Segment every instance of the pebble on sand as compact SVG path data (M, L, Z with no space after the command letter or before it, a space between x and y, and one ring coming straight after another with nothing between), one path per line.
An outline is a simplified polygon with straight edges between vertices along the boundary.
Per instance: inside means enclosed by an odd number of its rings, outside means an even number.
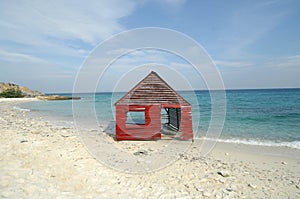
M134 155L147 155L148 153L148 152L144 150L140 150L136 152L134 152Z
M253 188L253 189L257 188L257 186L253 184L249 183L248 186L249 187Z
M229 187L230 188L226 188L226 191L231 192L233 191L233 189Z
M221 175L223 177L229 177L230 176L228 172L226 171L218 171L217 174Z
M287 165L287 162L282 161L281 164L286 165Z

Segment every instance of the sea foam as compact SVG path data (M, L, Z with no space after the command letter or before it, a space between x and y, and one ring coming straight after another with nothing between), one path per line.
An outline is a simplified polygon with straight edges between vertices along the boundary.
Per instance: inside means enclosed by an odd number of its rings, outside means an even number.
M247 145L263 146L276 147L287 147L296 149L300 149L300 141L282 142L278 142L266 140L264 141L260 140L246 139L241 139L231 138L227 139L215 138L201 137L203 138L195 138L197 139L201 139L211 141L226 143L244 144Z
M21 108L17 106L14 106L13 109L20 111L28 112L31 110L26 108Z

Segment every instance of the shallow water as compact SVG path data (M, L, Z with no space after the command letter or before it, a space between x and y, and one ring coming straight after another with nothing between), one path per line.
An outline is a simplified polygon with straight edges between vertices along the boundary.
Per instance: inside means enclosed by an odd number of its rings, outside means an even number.
M255 90L230 90L226 91L226 114L224 126L222 133L220 137L211 137L206 139L216 139L222 142L227 142L271 146L283 146L300 149L300 89L259 89ZM92 121L91 118L95 118L103 127L114 122L114 103L125 93L98 93L96 94L75 94L82 99L74 102L73 106L76 106L77 119L85 121L88 129L88 121ZM190 102L193 108L193 118L194 132L196 139L206 137L207 132L211 118L211 106L212 102L209 91L197 91L193 92L179 92L182 96ZM30 114L43 117L61 124L72 124L73 118L72 105L72 101L40 101L23 104L19 107L30 110Z

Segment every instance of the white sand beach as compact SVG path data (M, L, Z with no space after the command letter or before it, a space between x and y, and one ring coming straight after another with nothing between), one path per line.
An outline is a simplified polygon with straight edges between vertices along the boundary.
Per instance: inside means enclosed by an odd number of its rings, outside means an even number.
M25 110L14 108L17 104L37 99L23 99L15 100L0 99L0 124L1 134L0 157L0 192L1 198L300 198L300 154L299 150L289 148L252 146L239 144L217 143L212 152L205 157L199 157L201 141L195 141L187 152L180 155L179 160L170 165L155 171L137 174L126 173L106 166L92 156L76 135L76 129L68 127L58 127L42 119L30 118ZM117 142L111 137L101 133L97 138L122 149L129 154L145 150L144 154L137 155L143 158L163 145L165 141L137 142Z

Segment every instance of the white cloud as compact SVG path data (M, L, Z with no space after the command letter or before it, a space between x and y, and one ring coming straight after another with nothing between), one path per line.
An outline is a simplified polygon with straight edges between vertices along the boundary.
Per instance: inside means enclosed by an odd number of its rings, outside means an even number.
M237 61L225 61L217 60L213 62L218 66L233 67L242 67L251 66L252 64L247 62Z
M0 11L0 27L1 31L0 38L0 44L4 43L1 48L12 49L17 53L22 47L22 51L26 50L29 54L38 53L42 56L53 55L82 57L87 55L87 51L91 50L96 44L114 34L124 29L119 23L119 19L132 13L135 7L135 3L130 0L103 0L99 1L93 0L88 2L84 1L17 1L14 0L10 1L5 1L1 2Z
M31 55L19 53L9 52L0 48L0 60L2 60L12 62L32 62L45 63L46 61L42 59Z
M129 15L133 11L134 3L130 1L90 1L88 2L82 1L7 1L1 3L0 12L0 23L2 31L1 39L11 40L27 44L35 43L40 45L49 43L53 39L69 39L79 40L91 44L95 44L114 33L124 29L118 22L119 18Z
M132 13L135 7L135 2L128 0L76 1L12 1L1 1L0 6L0 43L1 47L0 52L0 80L7 82L13 82L46 92L62 92L71 91L76 74L75 71L95 44L124 29L119 23L119 19Z
M300 55L296 55L292 56L288 56L287 59L292 60L300 60ZM299 62L298 61L298 63L299 63Z
M270 68L272 68L285 71L300 71L300 55L293 55L295 56L290 56L279 58L270 62L266 63L266 65Z

